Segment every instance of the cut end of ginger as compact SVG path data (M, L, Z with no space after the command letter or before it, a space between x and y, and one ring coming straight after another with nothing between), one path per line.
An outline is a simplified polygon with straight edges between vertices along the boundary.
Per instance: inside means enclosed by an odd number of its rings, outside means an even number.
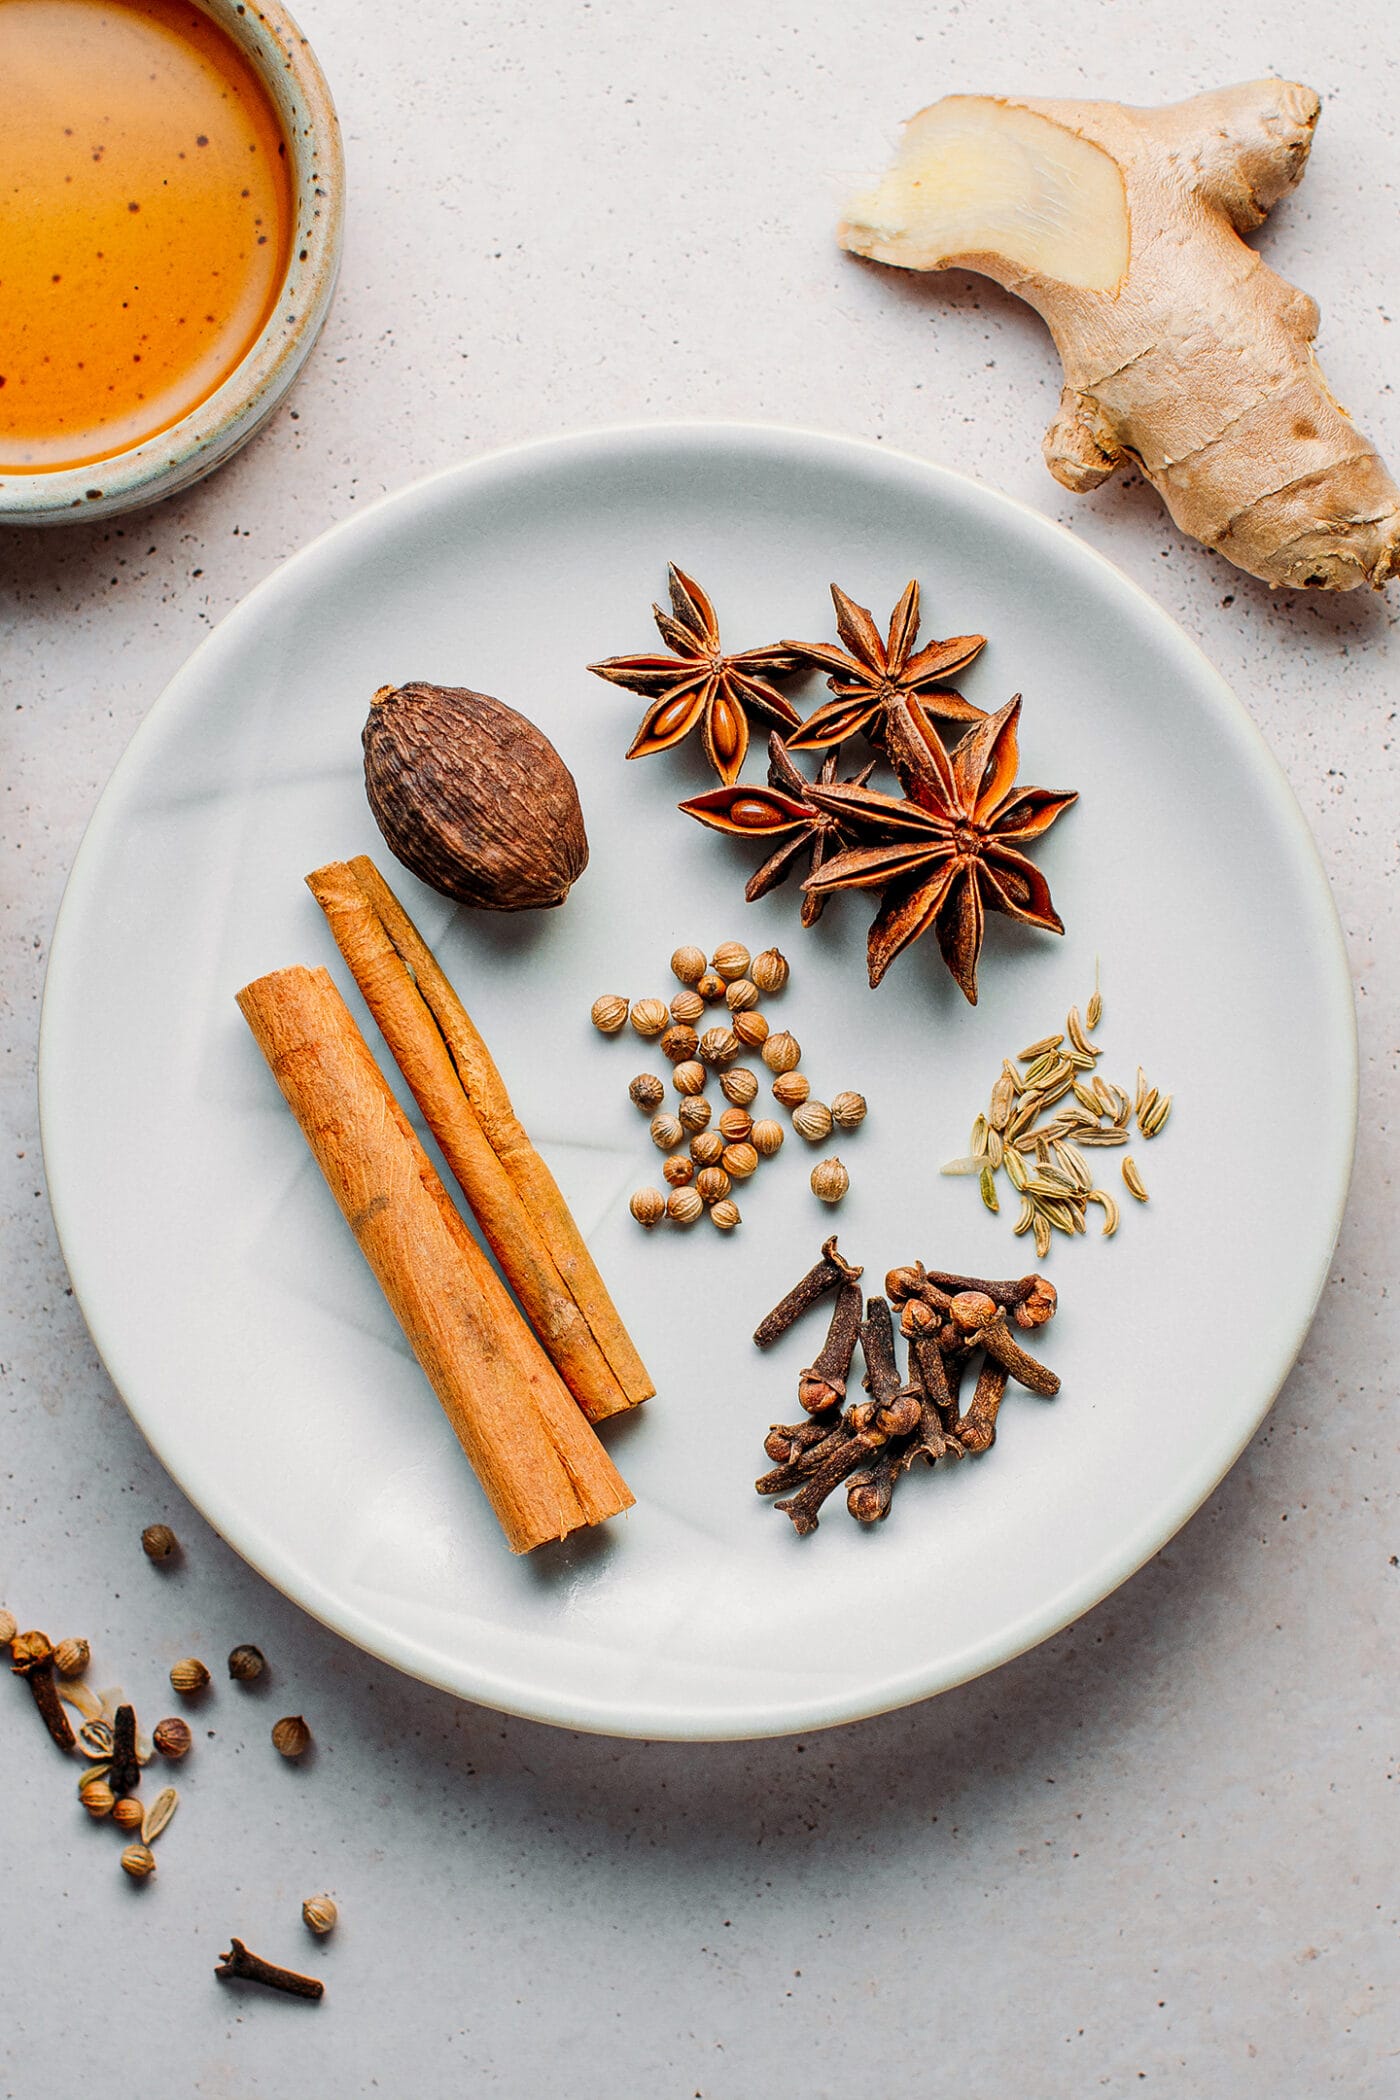
M875 189L853 200L838 238L852 252L895 266L924 270L943 268L963 257L995 255L1025 276L1042 276L1079 289L1111 292L1126 275L1129 259L1129 221L1122 174L1115 160L1098 145L1031 111L990 97L953 96L922 111L907 123L896 161Z

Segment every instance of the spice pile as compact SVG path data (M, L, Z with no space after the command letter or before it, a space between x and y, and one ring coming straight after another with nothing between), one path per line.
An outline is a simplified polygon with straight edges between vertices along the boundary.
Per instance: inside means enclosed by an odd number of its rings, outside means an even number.
M793 1425L773 1424L764 1445L775 1467L754 1484L759 1495L786 1495L774 1506L790 1518L799 1537L817 1529L820 1509L830 1495L844 1485L849 1514L866 1525L887 1517L898 1482L914 1464L985 1453L994 1443L998 1415L1009 1379L1043 1398L1058 1393L1060 1378L1019 1346L1010 1328L1035 1329L1054 1317L1058 1296L1049 1281L1036 1275L1002 1283L907 1265L888 1272L885 1296L861 1301L861 1268L845 1261L832 1237L822 1247L821 1259L758 1326L753 1341L766 1348L816 1304L836 1294L826 1341L814 1363L800 1374L798 1395L805 1419ZM863 1400L848 1401L848 1383L857 1344L864 1358ZM906 1373L898 1369L891 1304L900 1307L900 1330L907 1343ZM982 1360L972 1397L964 1410L959 1399L967 1370L980 1353Z
M828 1104L811 1098L809 1081L799 1069L802 1047L789 1031L773 1031L759 1004L764 996L782 992L790 975L787 959L775 948L753 957L740 942L724 942L707 961L703 948L685 945L672 954L670 967L683 988L670 1000L603 995L594 1002L590 1018L601 1034L617 1035L628 1023L641 1039L655 1042L672 1067L671 1083L679 1098L674 1113L664 1107L667 1086L657 1072L640 1072L629 1084L629 1098L650 1119L651 1140L667 1157L662 1171L671 1193L648 1187L634 1191L629 1204L634 1219L648 1229L666 1220L684 1228L706 1212L717 1229L728 1233L742 1221L731 1188L780 1151L786 1136L780 1121L752 1113L761 1084L757 1072L735 1062L744 1050L756 1053L769 1071L774 1101L790 1112L794 1130L811 1146L825 1142L835 1128L852 1133L865 1119L868 1104L859 1092L842 1091ZM849 1190L849 1173L840 1159L831 1156L813 1167L809 1185L821 1201L835 1205ZM726 1104L712 1127L713 1107L705 1091L712 1070ZM699 1033L698 1024L723 1002L729 1018ZM688 1156L677 1150L689 1138Z
M1043 1037L1004 1062L987 1107L972 1126L969 1154L944 1164L942 1174L976 1176L986 1208L1000 1212L995 1176L1003 1171L1022 1202L1014 1233L1032 1233L1039 1258L1048 1257L1054 1230L1069 1236L1086 1233L1087 1205L1096 1204L1105 1213L1101 1237L1115 1234L1121 1217L1116 1198L1098 1185L1083 1150L1126 1147L1135 1117L1140 1138L1148 1142L1163 1131L1174 1099L1151 1085L1139 1066L1134 1095L1093 1073L1103 1050L1085 1032L1099 1027L1103 1004L1097 986L1082 1017L1077 1007L1070 1009L1063 1032ZM1126 1154L1121 1163L1122 1182L1137 1202L1146 1203L1149 1195L1133 1157Z

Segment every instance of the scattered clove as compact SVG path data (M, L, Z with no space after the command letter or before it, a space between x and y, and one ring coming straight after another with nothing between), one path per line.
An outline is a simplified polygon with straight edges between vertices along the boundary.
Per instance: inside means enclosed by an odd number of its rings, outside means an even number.
M753 1339L759 1347L767 1347L825 1295L843 1282L854 1282L862 1275L862 1269L848 1264L838 1253L836 1235L823 1244L820 1260L766 1316L755 1330Z
M801 1373L799 1383L799 1402L808 1415L818 1415L839 1405L845 1396L847 1379L860 1333L862 1297L858 1281L848 1278L840 1283L825 1343L813 1365Z
M65 1751L75 1748L75 1736L54 1682L54 1650L46 1635L38 1630L15 1635L11 1641L12 1673L27 1680L36 1705L54 1742Z
M140 1768L137 1754L135 1714L131 1704L117 1705L111 1724L110 1772L109 1779L114 1791L119 1797L133 1795L140 1786Z
M324 1993L324 1984L320 1981L267 1962L247 1948L241 1940L231 1936L230 1951L221 1956L214 1972L220 1980L237 1980L260 1984L283 1993L308 2000L320 2000Z

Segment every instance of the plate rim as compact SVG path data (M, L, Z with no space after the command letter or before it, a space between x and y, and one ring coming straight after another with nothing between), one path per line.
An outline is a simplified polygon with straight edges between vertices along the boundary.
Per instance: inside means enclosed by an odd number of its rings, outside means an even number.
M987 482L914 453L843 433L761 419L695 418L588 426L495 447L420 476L333 523L262 576L183 659L137 724L97 798L70 868L51 935L41 1007L38 1052L39 1128L50 1208L73 1293L103 1365L132 1420L176 1485L235 1552L284 1595L341 1637L392 1667L458 1697L528 1720L622 1739L689 1741L758 1740L857 1722L948 1691L1012 1660L1068 1627L1128 1581L1186 1525L1232 1469L1265 1420L1297 1360L1328 1279L1349 1193L1357 1132L1359 1064L1354 990L1343 931L1320 851L1287 776L1246 707L1197 642L1146 589L1063 523ZM1323 1004L1339 1082L1331 1104L1342 1120L1326 1248L1311 1297L1283 1336L1256 1412L1152 1505L1124 1541L1011 1624L930 1668L912 1668L838 1698L804 1696L712 1710L611 1700L556 1696L490 1669L448 1670L430 1644L387 1632L222 1500L216 1479L194 1484L169 1456L113 1365L121 1350L95 1323L68 1251L78 1235L62 1189L55 1049L69 988L67 928L79 925L91 886L88 872L117 828L121 785L137 773L145 744L198 675L203 660L286 585L288 575L397 508L412 513L434 489L513 469L683 446L719 452L738 443L797 458L817 452L861 466L895 467L1015 515L1033 534L1043 532L1112 594L1123 595L1193 662L1203 691L1250 747L1257 777L1281 816L1296 860L1317 897L1334 995Z

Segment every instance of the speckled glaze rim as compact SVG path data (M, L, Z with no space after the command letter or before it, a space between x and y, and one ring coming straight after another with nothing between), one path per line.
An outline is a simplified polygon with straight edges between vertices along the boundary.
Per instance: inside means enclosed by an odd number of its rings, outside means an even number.
M340 260L344 204L344 166L339 127L330 91L309 42L279 0L194 0L194 4L229 35L254 66L272 99L291 154L294 224L288 269L274 310L252 348L223 383L184 418L140 444L89 465L27 474L0 474L0 525L57 525L123 512L174 494L211 472L250 439L284 399L319 335L331 302Z

